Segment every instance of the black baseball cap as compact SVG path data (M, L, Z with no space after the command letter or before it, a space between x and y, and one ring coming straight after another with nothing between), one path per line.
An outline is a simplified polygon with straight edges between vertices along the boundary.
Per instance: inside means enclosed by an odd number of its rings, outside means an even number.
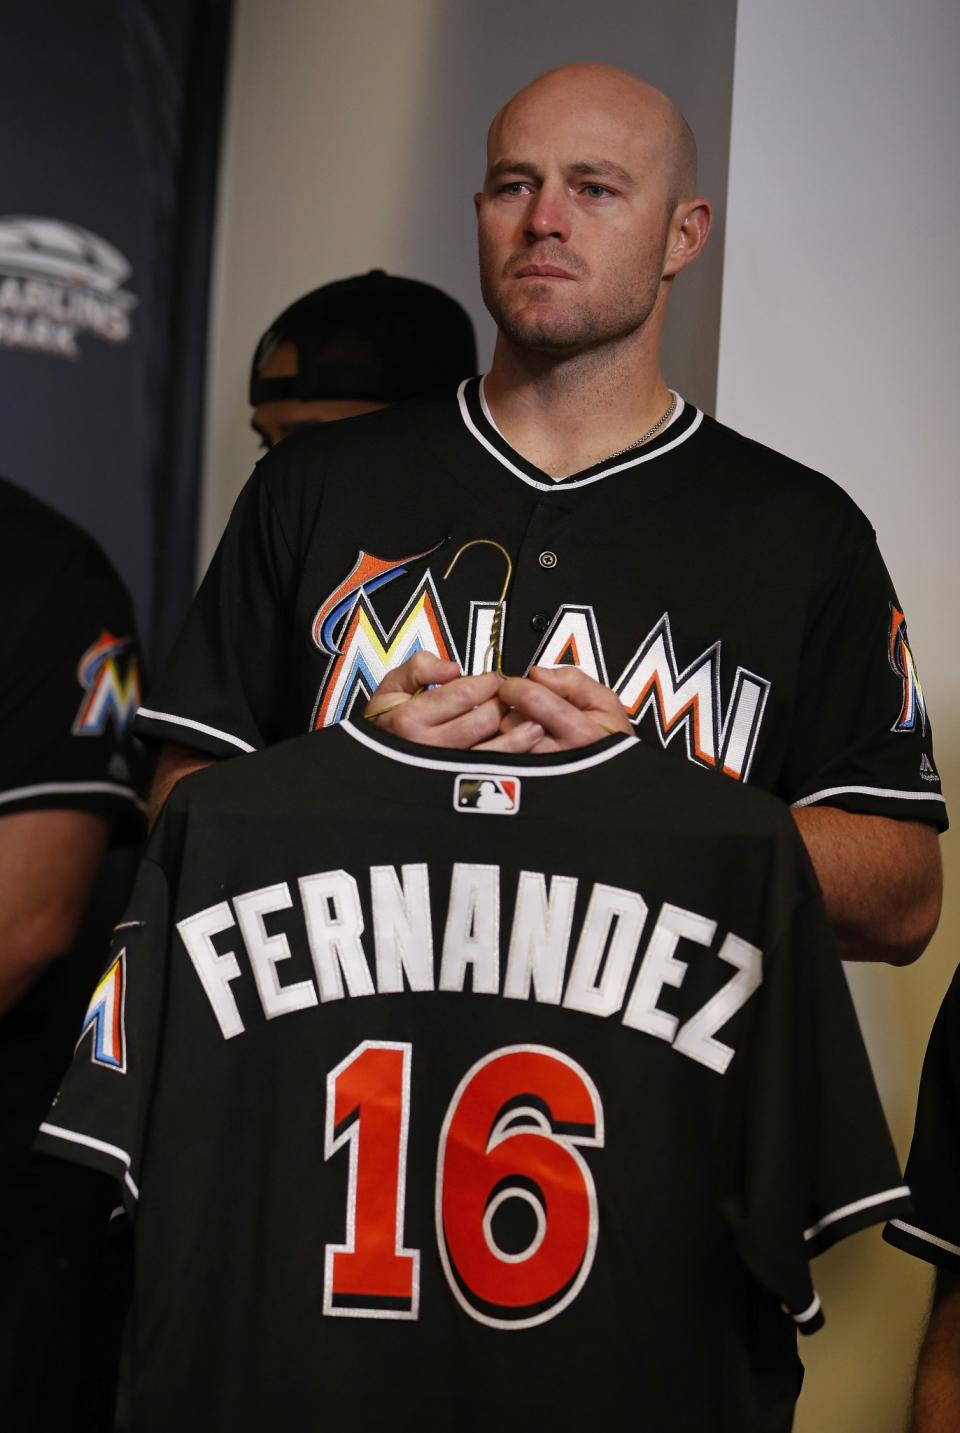
M259 341L252 363L249 393L251 406L283 399L314 400L350 399L389 403L450 387L477 371L475 336L471 320L459 303L432 285L375 271L338 281L309 292L282 312ZM298 352L298 373L292 377L260 378L259 371L271 352L283 342L294 342Z

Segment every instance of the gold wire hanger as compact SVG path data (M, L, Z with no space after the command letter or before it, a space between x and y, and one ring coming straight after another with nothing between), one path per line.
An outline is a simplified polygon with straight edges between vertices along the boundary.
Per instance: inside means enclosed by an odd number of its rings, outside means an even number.
M493 539L473 539L463 544L453 556L443 576L443 581L448 579L460 557L468 548L478 545L488 545L497 549L504 557L506 564L506 574L500 595L495 605L490 638L484 653L482 672L495 670L503 677L501 641L504 604L512 579L512 560L506 549ZM375 721L408 698L399 696L393 701L374 712L364 712L364 720ZM413 698L425 691L427 687L420 687L412 694Z
M484 652L482 672L495 670L503 677L501 640L504 605L512 579L512 560L506 549L499 543L490 539L474 539L463 544L453 556L443 576L443 581L448 579L460 557L468 548L478 545L487 545L495 548L502 554L506 564L506 574L500 595L495 605L491 628L490 639Z

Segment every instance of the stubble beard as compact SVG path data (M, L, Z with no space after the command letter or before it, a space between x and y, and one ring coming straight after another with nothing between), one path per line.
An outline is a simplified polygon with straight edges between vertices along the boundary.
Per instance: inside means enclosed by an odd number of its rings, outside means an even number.
M598 304L565 301L562 292L554 296L560 301L554 304L548 294L544 303L531 302L535 294L517 294L519 302L514 305L504 299L504 289L511 280L498 281L489 271L490 267L481 256L481 289L484 303L504 337L517 348L560 357L568 357L621 342L642 328L655 308L660 290L661 276L653 263L644 264L642 272L630 276L636 281L629 283L626 277ZM551 286L558 281L544 280Z

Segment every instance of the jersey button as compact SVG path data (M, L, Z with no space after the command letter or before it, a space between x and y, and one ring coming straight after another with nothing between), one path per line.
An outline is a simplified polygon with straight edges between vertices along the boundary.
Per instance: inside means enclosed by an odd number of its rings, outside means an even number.
M558 559L555 553L549 550L545 550L539 556L538 561L542 568L547 569L553 569L557 564Z
M546 613L538 613L533 614L530 620L530 626L536 632L541 633L545 631L550 623Z

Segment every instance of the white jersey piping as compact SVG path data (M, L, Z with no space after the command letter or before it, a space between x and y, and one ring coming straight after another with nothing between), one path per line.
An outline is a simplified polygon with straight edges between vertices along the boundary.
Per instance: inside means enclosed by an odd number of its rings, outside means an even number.
M118 1160L124 1167L124 1182L135 1199L139 1199L139 1190L130 1173L131 1157L127 1152L116 1146L87 1135L45 1122L40 1125L40 1131L52 1137L91 1148Z
M701 425L704 415L697 409L695 417L685 431L671 442L646 453L641 451L637 456L613 467L607 468L591 477L573 481L544 483L531 477L497 450L475 425L466 406L465 390L469 380L464 380L458 391L458 401L463 422L473 437L495 458L512 473L530 486L542 491L567 490L589 485L634 466L654 460L686 441ZM687 406L682 398L677 394L677 409L671 422L675 422ZM480 389L482 400L482 379ZM494 423L494 430L499 432Z
M170 713L139 707L135 715L150 719L159 720L192 729L228 742L246 753L253 753L257 748L230 734L197 720L181 717Z
M429 758L395 750L355 726L347 719L338 724L339 728L361 744L392 760L417 767L460 774L475 770L479 774L498 776L522 775L526 777L555 776L575 773L603 763L620 755L629 748L639 744L638 738L627 735L615 746L600 753L548 766L507 765L496 761L494 752L490 754L494 759L487 763L469 762ZM485 753L475 753L481 757Z
M481 378L478 388L478 395L481 408L484 416L492 428L507 446L511 446L496 422L488 405L485 394L485 375ZM678 393L672 389L668 390L676 401L669 419L658 431L658 436L668 431L677 421L685 406L684 400Z
M809 1322L820 1313L822 1305L819 1297L814 1291L814 1296L812 1302L806 1309L799 1313L794 1313L790 1310L792 1319L799 1325Z
M873 787L860 785L851 785L824 789L790 803L792 807L805 807L832 796L848 794L864 795L907 800L937 801L945 804L945 797L937 793Z
M925 1231L917 1227L898 1219L892 1219L888 1223L904 1232L954 1255L960 1257L960 1248L946 1240Z
M140 799L132 788L115 783L90 781L77 781L79 782L45 783L11 789L0 794L0 804L12 802L33 797L82 794L102 794L119 796L129 800L142 811L146 811L146 803Z
M809 1241L826 1228L842 1219L890 1200L909 1196L910 1190L908 1186L902 1185L854 1201L826 1215L804 1231L804 1240Z

